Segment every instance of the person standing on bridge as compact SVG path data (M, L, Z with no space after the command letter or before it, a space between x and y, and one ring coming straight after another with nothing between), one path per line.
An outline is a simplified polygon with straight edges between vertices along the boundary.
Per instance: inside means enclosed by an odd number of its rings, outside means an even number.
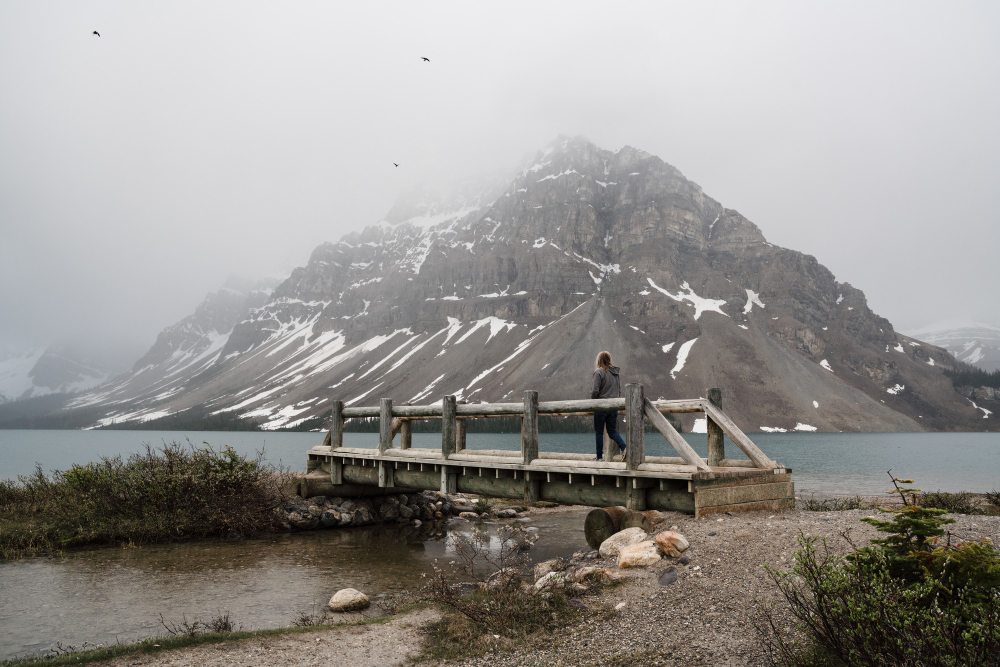
M620 390L619 367L613 365L610 353L605 350L598 354L596 362L596 369L593 375L593 383L591 395L591 399L616 398L620 397ZM618 444L621 452L622 460L624 460L627 445L617 431L617 411L594 411L594 426L596 438L596 460L602 460L604 447L604 431L606 430L609 437Z

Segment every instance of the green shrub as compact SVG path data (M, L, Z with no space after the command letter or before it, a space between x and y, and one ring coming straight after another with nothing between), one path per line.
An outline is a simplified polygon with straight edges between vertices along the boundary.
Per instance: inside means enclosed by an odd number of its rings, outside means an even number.
M284 502L283 473L263 463L262 454L249 460L227 447L217 451L208 446L200 448L172 443L157 451L149 447L125 460L118 456L56 472L49 478L38 468L32 475L19 477L17 481L0 481L0 558L13 558L42 551L51 551L88 544L137 544L213 536L224 537L259 534L277 527L275 508Z
M954 520L941 516L945 510L913 504L915 489L901 489L897 483L910 481L894 479L896 490L905 503L902 508L884 511L893 515L891 520L863 519L889 535L842 557L817 548L817 539L802 536L792 572L768 571L786 602L795 627L786 628L779 610L767 609L757 623L765 659L776 666L849 666L916 665L934 667L1000 664L1000 556L989 540L956 544L943 528Z

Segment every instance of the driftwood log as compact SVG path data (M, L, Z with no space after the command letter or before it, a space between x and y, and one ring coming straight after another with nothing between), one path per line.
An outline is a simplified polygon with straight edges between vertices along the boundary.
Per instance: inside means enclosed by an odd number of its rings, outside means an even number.
M589 512L586 518L584 527L586 540L592 548L598 549L603 541L614 534L630 527L640 527L647 531L651 530L653 522L645 513L627 509L621 506L611 506L613 507L598 508Z

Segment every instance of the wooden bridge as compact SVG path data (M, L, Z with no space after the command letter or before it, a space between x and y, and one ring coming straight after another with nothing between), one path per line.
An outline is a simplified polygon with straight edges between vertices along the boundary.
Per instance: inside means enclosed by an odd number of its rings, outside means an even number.
M725 511L767 510L794 507L794 489L790 470L767 457L721 409L721 390L711 389L707 399L652 401L645 398L642 384L628 384L623 398L539 402L537 391L527 390L521 403L466 404L449 395L436 405L394 405L391 399L382 398L379 407L345 407L342 401L334 401L332 426L323 443L308 453L307 475L300 484L303 497L370 495L430 489L519 499L528 502L540 500L596 506L623 505L631 509L675 510L700 515ZM625 410L626 459L615 461L616 444L606 442L604 461L593 461L593 455L539 451L538 417L588 415L604 410ZM512 416L522 417L521 450L466 450L466 420ZM707 420L708 457L701 458L665 417L663 413L704 413ZM378 417L380 439L375 449L344 446L344 419ZM442 419L441 449L412 448L412 420ZM645 456L645 425L647 421L665 438L679 456L673 457ZM725 434L748 458L725 458Z

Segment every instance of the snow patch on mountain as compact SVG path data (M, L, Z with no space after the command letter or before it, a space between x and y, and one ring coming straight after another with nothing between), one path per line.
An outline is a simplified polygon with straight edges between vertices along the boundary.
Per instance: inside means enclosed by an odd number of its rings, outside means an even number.
M698 320L703 312L716 312L727 317L729 316L721 310L721 306L726 304L725 300L718 300L700 297L694 291L689 285L687 281L683 282L681 286L682 291L677 293L676 295L663 288L659 287L651 278L647 278L649 285L660 292L676 301L682 302L686 301L691 303L695 309L694 319Z

